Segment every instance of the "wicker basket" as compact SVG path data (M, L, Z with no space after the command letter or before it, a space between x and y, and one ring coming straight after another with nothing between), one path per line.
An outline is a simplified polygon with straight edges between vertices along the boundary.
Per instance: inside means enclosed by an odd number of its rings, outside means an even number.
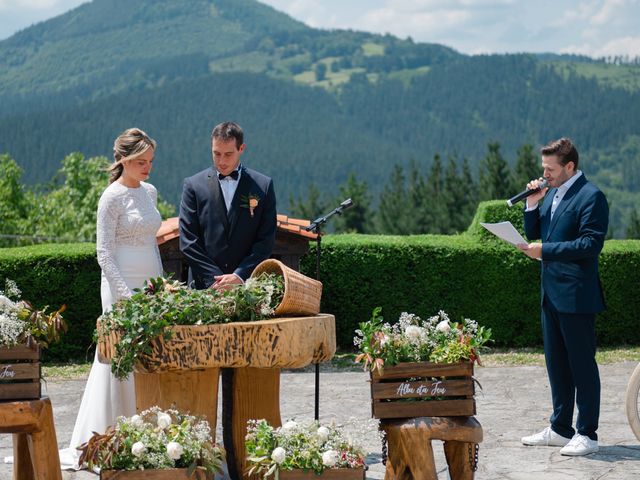
M319 313L320 309L320 303L322 292L322 283L306 276L288 267L278 260L272 259L267 259L259 264L252 273L252 277L256 277L263 273L274 273L282 276L284 280L284 295L282 300L275 310L275 315L315 315Z

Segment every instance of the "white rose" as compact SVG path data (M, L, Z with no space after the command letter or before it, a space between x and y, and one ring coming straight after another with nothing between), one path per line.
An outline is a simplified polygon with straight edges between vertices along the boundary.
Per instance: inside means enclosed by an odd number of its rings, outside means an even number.
M417 326L413 325L411 325L406 328L405 333L407 337L411 340L415 340L414 341L419 339L421 335L421 328Z
M132 445L131 450L131 452L134 456L139 458L140 457L146 452L146 446L141 442L136 442Z
M317 435L319 439L321 442L325 442L328 440L330 432L328 428L323 426L320 426L317 431Z
M172 424L172 421L171 416L165 413L162 412L158 414L157 421L157 426L161 428L161 429L165 429Z
M328 467L332 467L337 463L338 459L338 452L334 450L327 450L329 451L325 451L322 455L322 461L324 466Z
M135 415L131 417L130 422L133 426L138 427L140 427L145 423L140 415Z
M281 447L276 447L273 451L271 455L271 459L277 464L279 464L283 463L286 458L286 453L285 449Z
M440 331L441 332L446 333L450 332L451 328L448 320L442 320L436 327L436 331Z
M294 429L298 426L296 422L294 421L287 421L282 427L283 430L285 431L289 431Z
M169 442L166 448L168 456L173 460L179 460L182 455L184 450L182 445L176 442Z

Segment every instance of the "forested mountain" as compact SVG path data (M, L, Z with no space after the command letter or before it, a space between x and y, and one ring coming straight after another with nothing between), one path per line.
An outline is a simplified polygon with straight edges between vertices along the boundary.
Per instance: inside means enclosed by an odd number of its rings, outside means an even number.
M60 160L72 151L109 156L113 138L126 127L138 125L159 141L157 160L152 179L168 202L178 202L182 178L210 165L209 134L214 123L233 118L245 127L248 147L244 162L274 177L281 211L287 212L289 196L304 196L311 183L333 194L351 172L368 184L375 203L396 164L406 166L413 161L426 175L436 154L466 159L475 174L490 142L498 142L508 162L514 165L517 149L527 142L537 146L560 136L571 136L581 151L584 171L605 189L613 203L613 219L621 232L631 207L640 200L640 66L630 64L614 65L583 58L549 55L463 55L443 46L359 32L314 30L267 6L253 0L94 0L61 16L29 28L0 43L0 153L9 152L25 170L25 180L43 183L59 168Z

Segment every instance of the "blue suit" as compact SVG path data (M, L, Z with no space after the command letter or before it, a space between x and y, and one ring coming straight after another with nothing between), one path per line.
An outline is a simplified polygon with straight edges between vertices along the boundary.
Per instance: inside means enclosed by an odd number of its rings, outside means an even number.
M541 207L525 213L525 233L530 240L542 239L541 285L542 323L545 355L552 394L553 410L550 420L552 430L565 437L570 438L575 434L572 424L574 401L578 405L577 431L596 441L600 404L600 383L598 369L595 359L595 314L604 310L605 304L598 273L598 257L602 249L608 226L608 205L604 194L582 175L568 190L551 218L551 208L555 190L551 189L545 197Z
M180 236L180 249L186 257L189 265L189 284L198 289L208 288L215 281L214 277L224 274L234 273L244 280L248 278L256 266L271 255L275 240L276 224L276 199L272 179L253 170L243 167L235 194L228 213L215 168L211 167L184 180L179 220ZM258 201L252 213L248 203L250 198Z

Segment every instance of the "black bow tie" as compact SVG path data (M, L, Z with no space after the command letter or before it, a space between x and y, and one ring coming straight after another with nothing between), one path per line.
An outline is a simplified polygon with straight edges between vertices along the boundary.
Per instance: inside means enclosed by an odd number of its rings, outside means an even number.
M238 170L235 170L230 173L231 174L225 175L221 173L218 173L218 177L221 181L222 180L226 178L229 177L234 180L237 180L239 175L239 174Z

